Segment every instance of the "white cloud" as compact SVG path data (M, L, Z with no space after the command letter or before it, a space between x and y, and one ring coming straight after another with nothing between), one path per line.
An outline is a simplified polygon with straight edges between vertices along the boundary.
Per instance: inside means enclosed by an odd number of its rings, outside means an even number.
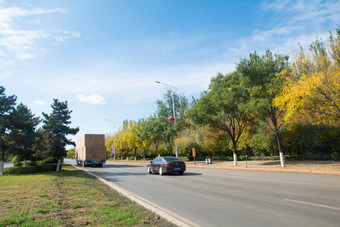
M267 1L262 4L262 11L266 19L258 28L253 31L253 35L248 39L243 37L242 42L248 44L246 49L251 51L269 49L274 52L278 52L286 54L290 54L298 49L299 44L306 49L317 37L327 41L329 35L328 31L333 31L339 26L340 16L340 1L330 0L321 1L319 0L277 0L273 1Z
M88 96L82 94L78 94L80 95L77 95L77 99L81 101L82 102L94 104L99 105L103 105L107 103L104 98L103 96L95 94L92 94Z
M48 9L36 8L30 5L26 5L21 7L15 6L5 6L4 2L0 2L0 49L1 55L10 55L12 52L18 59L26 59L35 58L47 50L40 45L39 41L48 39L52 39L61 42L66 40L70 37L79 37L80 33L72 31L49 31L41 29L30 29L24 27L25 23L20 23L21 19L29 20L30 16L58 13L66 13L66 10L57 8L55 9ZM36 20L32 23L39 25L40 20Z
M42 106L47 104L43 101L39 100L36 100L35 99L34 104L41 105Z
M9 61L3 60L5 61L0 61L0 78L4 78L9 77L17 71L14 70L10 70L8 69L16 64L12 61L11 60ZM1 57L1 53L0 51L0 55Z
M60 33L58 33L58 34L54 36L55 41L58 41L53 43L55 46L57 43L58 42L64 42L66 41L71 37L77 38L80 37L80 33L75 31L64 31Z

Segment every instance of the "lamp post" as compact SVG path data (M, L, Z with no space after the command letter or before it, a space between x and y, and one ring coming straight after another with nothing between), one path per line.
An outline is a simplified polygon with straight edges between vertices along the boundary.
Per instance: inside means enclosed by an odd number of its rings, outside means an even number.
M178 90L174 87L175 86L169 85L158 81L154 81L157 83L165 86L170 88L170 90L172 94L172 104L173 112L174 126L176 129L176 119L175 106L174 97L174 93L172 89ZM178 153L177 140L177 136L175 136L175 145L176 153L176 157L178 157Z
M114 157L114 161L116 158L116 153L115 138L115 121L113 121L113 122L107 119L104 120L112 123L113 123L113 136L114 142L113 149Z

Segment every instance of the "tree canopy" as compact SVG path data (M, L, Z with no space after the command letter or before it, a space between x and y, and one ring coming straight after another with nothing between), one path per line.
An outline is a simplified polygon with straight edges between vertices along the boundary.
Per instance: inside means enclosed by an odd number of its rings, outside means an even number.
M289 65L288 56L277 54L273 55L271 51L267 50L264 55L260 56L255 52L249 55L249 59L245 58L238 64L237 69L240 73L246 86L248 87L250 95L250 99L249 103L253 109L255 116L265 121L270 129L275 133L277 140L279 152L281 159L281 166L285 166L281 141L280 130L283 124L282 118L283 112L281 109L273 104L273 100L279 93L283 84L283 80L281 77L277 77L276 75L286 69Z
M245 86L243 86L239 72L236 71L226 75L219 74L214 78L211 81L209 88L209 92L203 93L201 97L191 110L191 115L196 123L201 124L209 124L213 127L226 132L231 140L233 149L234 165L237 165L237 144L245 128L252 118L251 113L251 108L249 108L249 93Z
M16 101L17 97L13 95L9 96L6 96L5 92L5 88L2 86L0 86L0 153L0 175L2 175L4 171L4 165L3 165L5 158L5 151L7 150L9 142L8 134L8 130L10 126L10 116L11 114L14 110L16 103Z
M46 143L46 147L48 151L52 157L56 157L58 159L66 155L66 151L65 146L68 145L74 145L74 147L76 143L67 138L67 135L76 135L80 128L70 128L71 120L70 122L71 116L72 111L68 109L68 105L67 101L63 102L58 101L58 99L54 99L52 106L51 104L52 110L51 114L42 113L44 118L43 120L44 126L43 125L45 139Z
M29 108L21 103L20 103L13 112L11 116L10 137L10 142L12 153L20 156L26 160L30 160L35 161L34 152L34 146L36 143L36 139L37 135L36 132L36 128L40 122L40 118L35 116Z
M302 46L291 67L283 71L278 76L285 79L284 85L280 95L274 101L275 105L286 111L285 121L288 123L292 121L302 121L314 124L325 124L339 126L340 114L340 60L340 29L337 29L336 38L330 33L330 47L326 48L322 40L317 39L310 47L309 52L305 53Z

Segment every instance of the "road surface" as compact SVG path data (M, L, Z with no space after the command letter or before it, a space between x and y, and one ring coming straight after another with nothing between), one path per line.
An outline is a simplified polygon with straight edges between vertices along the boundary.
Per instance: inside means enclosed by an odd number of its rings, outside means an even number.
M147 174L146 166L130 165L119 163L110 163L101 168L86 167L90 172L116 184L125 189L188 219L199 226L340 226L340 176L332 175L322 175L299 173L234 170L188 168L184 175L169 175ZM74 164L73 160L69 163Z

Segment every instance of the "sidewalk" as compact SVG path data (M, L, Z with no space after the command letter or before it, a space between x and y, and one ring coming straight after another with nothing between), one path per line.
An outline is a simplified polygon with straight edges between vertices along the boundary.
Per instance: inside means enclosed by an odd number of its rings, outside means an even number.
M312 174L321 174L340 175L340 161L286 161L285 167L281 167L280 162L281 161L238 161L238 166L234 166L232 161L213 161L212 164L207 164L203 161L197 161L196 164L193 161L187 162L186 161L187 167L196 168L205 168L224 169L251 170L264 171L287 172L309 173Z

